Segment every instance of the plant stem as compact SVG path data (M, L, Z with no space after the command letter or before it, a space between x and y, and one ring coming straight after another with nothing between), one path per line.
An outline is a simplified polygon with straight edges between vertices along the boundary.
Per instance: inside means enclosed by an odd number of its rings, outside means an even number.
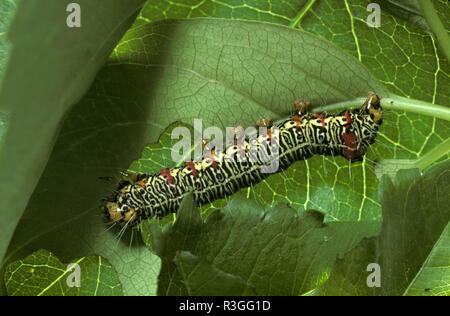
M388 109L401 110L438 118L450 121L450 108L444 106L438 105L423 101L401 97L400 96L392 95L392 96L384 99L383 107Z
M450 121L450 108L443 106L434 104L427 102L414 99L406 98L395 95L390 95L390 97L384 98L381 100L382 106L385 109L400 110L419 114L434 117L445 120ZM325 106L314 108L312 112L330 111L360 106L365 102L365 98L357 98L352 100L330 104Z
M431 29L435 35L447 59L450 60L450 37L447 32L440 19L435 9L431 0L418 0L419 4L421 8L422 13Z
M446 140L437 146L421 157L414 163L415 167L419 168L419 169L423 170L432 164L450 151L450 138L447 138Z

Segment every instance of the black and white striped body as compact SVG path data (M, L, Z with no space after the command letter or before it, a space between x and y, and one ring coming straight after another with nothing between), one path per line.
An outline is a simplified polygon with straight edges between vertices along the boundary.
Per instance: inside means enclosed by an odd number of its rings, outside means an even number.
M222 153L212 152L200 161L185 162L183 166L164 169L158 174L139 174L134 183L122 183L116 195L106 205L105 210L112 220L124 222L134 225L143 219L153 217L162 217L177 210L184 197L192 190L196 201L199 205L212 202L217 199L228 197L241 189L258 183L272 174L262 171L262 166L269 165L272 161L267 159L276 151L274 146L278 146L278 156L272 158L278 160L278 168L273 172L280 172L296 161L306 159L316 154L325 155L341 155L352 161L361 160L368 146L374 142L383 118L378 96L372 100L366 102L362 109L344 111L337 114L311 113L295 115L271 127L266 134L251 138L245 137L241 143L230 146ZM259 153L260 145L266 148L268 155L254 154Z

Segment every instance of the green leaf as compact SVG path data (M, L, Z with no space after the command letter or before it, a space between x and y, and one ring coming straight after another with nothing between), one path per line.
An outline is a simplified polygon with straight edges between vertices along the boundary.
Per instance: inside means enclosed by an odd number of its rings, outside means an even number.
M444 28L446 29L448 34L450 35L450 21L448 18L448 14L450 11L450 5L448 1L444 0L432 0L435 8L440 18L440 21L444 24Z
M94 256L84 257L74 260L69 264L64 264L54 255L46 250L38 250L24 259L11 263L6 270L5 279L7 291L9 296L101 296L122 295L122 289L115 270L106 259L99 256ZM70 264L76 264L79 266L79 283L77 284L76 274L78 270Z
M274 90L259 100L262 107L247 107L247 96L233 97L233 89L237 88L237 95L253 85L252 77L257 59L237 61L244 54L233 52L234 57L220 55L220 59L232 65L236 76L221 89L214 76L205 77L201 85L186 74L190 72L195 78L196 70L210 70L217 61L212 57L197 63L198 68L180 68L181 76L174 75L176 67L187 65L192 55L184 53L185 41L173 21L162 21L154 27L140 26L137 30L157 31L149 34L132 29L112 56L111 63L103 69L86 97L69 113L51 160L19 226L9 250L7 261L22 257L46 245L67 259L84 255L93 249L109 259L119 271L125 294L154 294L159 262L149 252L134 246L128 251L129 240L125 238L115 249L111 231L98 235L104 228L103 222L94 216L99 198L110 194L108 185L95 180L97 176L113 175L129 166L148 142L154 142L170 122L198 117L223 127L223 118L236 125L243 114L242 122L250 125L274 108L283 116L291 111L293 98L310 96L301 94L308 82L295 77L295 85L281 72L276 71L276 78L268 86ZM370 1L344 1L345 6L335 1L272 1L270 6L264 1L240 3L234 0L192 2L149 1L137 22L141 24L148 22L147 13L165 12L159 18L168 17L175 18L205 15L226 18L253 19L301 28L329 40L360 60L376 79L381 80L391 92L446 106L450 104L448 87L449 77L448 63L440 52L438 43L427 34L383 10L381 29L369 29L364 22L368 14L366 7ZM297 163L283 175L274 175L257 188L237 194L270 205L278 201L289 202L298 210L313 208L328 212L327 220L371 220L380 218L381 212L377 194L377 179L370 169L372 163L354 164L350 173L344 160L333 160L316 157L306 162ZM368 159L418 159L449 137L449 125L431 110L425 115L400 111L388 113L378 141ZM363 94L353 95L340 101L318 99L315 105L356 106ZM255 77L264 89L274 68L266 68ZM436 1L440 16L448 16L448 3ZM191 47L205 45L203 36L190 36ZM151 157L157 166L168 163L155 154ZM294 52L310 51L309 47L299 45ZM264 46L255 52L257 57L267 53ZM262 23L257 27L263 31L274 26ZM248 98L262 95L251 88ZM140 170L152 169L150 160ZM66 240L71 240L69 250L63 246ZM272 57L278 57L278 50L274 48ZM222 206L225 201L219 201L214 207ZM331 52L340 50L332 45ZM151 8L155 3L161 10ZM167 26L166 32L157 30ZM283 84L289 80L288 90ZM317 66L310 70L317 73Z
M221 1L209 0L204 0L200 2L191 0L183 0L175 2L167 0L159 1L148 1L137 18L134 26L139 26L146 23L165 19L178 18L188 18L211 17L230 19L243 19L268 22L276 24L287 25L294 25L298 19L299 12L301 12L303 7L308 7L307 3L312 1L303 0L277 1L268 2L264 1L226 0Z
M250 286L239 277L233 275L225 272L212 265L207 263L204 259L197 257L186 251L180 251L174 256L174 261L179 272L183 283L186 287L187 295L192 296L234 296L248 292L255 294Z
M328 280L318 292L323 295L402 295L408 287L423 265L450 219L449 198L448 194L450 187L450 161L446 160L434 166L422 174L416 169L400 170L393 183L388 176L383 177L380 187L380 191L383 209L383 222L380 236L363 241L342 259L337 261ZM366 280L370 273L365 270L370 263L376 263L380 265L381 281L381 287L367 287Z
M3 134L4 134L7 127L7 123L9 119L9 113L5 112L0 112L0 145L1 147L2 138Z
M113 187L97 178L116 175L135 161L146 144L156 141L160 134L170 123L178 121L192 123L194 118L202 117L204 127L214 125L222 127L238 124L249 126L263 116L284 117L293 111L292 101L299 96L307 96L317 104L325 104L363 97L368 90L384 91L357 61L327 42L300 31L262 23L205 19L195 20L165 21L130 30L115 50L108 63L101 71L87 94L68 114L55 145L52 155L13 238L5 262L20 258L40 248L47 248L63 260L82 256L92 251L108 259L117 269L125 294L155 294L156 280L159 269L159 258L134 243L129 252L130 234L117 243L114 238L115 228L102 234L106 228L98 210L101 199L110 195ZM344 187L342 191L346 200L343 209L351 203ZM144 278L136 272L145 273ZM342 87L353 86L351 90Z
M329 0L317 1L317 3L301 23L302 29L318 34L343 48L360 60L374 75L381 82L392 92L398 95L448 106L450 96L447 88L449 80L448 62L439 50L438 45L431 35L419 30L400 18L390 15L388 11L381 9L381 28L369 28L365 22L369 13L365 10L371 1L344 1L346 5L342 6L340 2Z
M385 10L394 16L406 21L411 25L416 27L425 32L430 32L431 30L426 21L421 11L420 6L417 0L383 0L378 2L382 10Z
M17 0L2 0L0 3L0 91L1 89L1 84L3 76L11 50L11 43L7 40L6 35L17 5ZM2 110L4 111L0 111L0 149L3 143L8 120L11 112Z
M0 3L0 83L1 83L4 71L8 61L11 49L11 46L9 42L6 37L6 34L10 24L16 8L18 0L2 0Z
M3 78L0 96L0 110L10 112L10 117L7 131L3 137L0 153L0 163L2 170L0 177L0 207L2 218L0 225L0 259L3 259L13 232L42 173L53 145L62 117L73 104L80 99L90 85L97 71L104 63L114 47L133 21L143 0L122 1L118 0L110 0L107 4L84 0L76 2L81 6L82 24L81 28L69 28L66 24L67 14L66 9L67 3L63 1L41 1L20 1L16 9L16 13L7 35L12 48L6 71Z
M173 161L172 156L172 149L175 144L181 140L178 138L173 138L172 135L173 131L177 128L186 128L191 136L190 140L191 144L191 152L185 154L187 158L192 156L192 150L195 149L194 130L191 125L177 121L169 125L160 135L156 143L148 144L143 150L139 159L133 161L128 170L132 172L149 173L156 173L165 168L174 166L178 163Z
M382 83L392 92L407 98L402 98L383 92L383 105L386 109L385 122L381 129L377 142L367 154L367 160L361 164L353 164L350 171L346 161L318 157L294 165L284 173L271 177L251 191L241 192L242 196L249 198L256 197L266 203L288 202L299 211L311 208L329 212L329 219L343 221L380 219L381 211L378 199L377 176L371 169L376 161L387 159L417 160L438 146L450 136L450 128L447 122L448 112L441 114L450 104L449 84L450 80L448 62L440 53L438 45L428 32L419 30L403 15L395 16L390 15L400 3L393 1L381 1L381 28L369 28L366 23L368 14L367 5L372 2L359 0L342 2L322 0L312 1L280 1L269 7L266 2L260 1L249 3L241 1L203 1L198 5L184 0L175 2L162 0L157 2L148 2L140 14L134 26L141 26L148 22L168 18L212 16L222 18L256 20L280 24L304 30L320 36L340 47L358 59ZM350 99L343 103L329 104L319 109L340 109L360 105L363 101ZM418 4L402 2L402 7L418 15ZM444 16L450 13L448 5L437 1L436 5ZM440 109L408 97L444 105ZM186 101L183 95L167 105ZM223 206L225 201L218 201L212 208ZM259 118L274 115L262 113ZM286 100L284 104L289 105L292 100ZM296 96L310 98L300 93ZM124 39L124 46L128 45L128 40ZM240 123L235 119L231 125ZM324 104L320 101L315 106ZM218 101L212 100L212 105Z
M163 0L157 2L149 1L140 13L134 26L139 26L148 22L172 18L194 18L207 16L220 18L256 20L279 24L301 29L322 37L335 44L360 60L380 82L384 83L390 91L399 95L448 106L450 96L448 88L450 75L448 62L439 50L436 40L425 30L417 29L418 21L424 28L426 27L416 1L405 1L383 0L377 2L381 8L381 28L371 28L367 26L366 21L369 14L367 7L371 0L321 0L311 1L301 0L266 2L262 1L224 0L220 1L208 0L193 3L189 0L172 1ZM449 23L450 6L446 0L435 0L434 4L447 30L450 30ZM397 16L391 14L395 12Z
M394 179L398 171L402 169L406 169L417 168L422 171L434 163L447 155L450 151L450 137L443 142L439 145L434 148L418 159L385 159L383 160L375 166L375 172L380 179L384 174L388 175Z
M153 137L158 130L176 120L191 123L195 117L203 118L203 126L215 125L221 127L237 125L249 126L262 117L283 118L293 110L292 101L299 96L307 96L316 106L357 99L360 106L367 91L374 90L381 94L385 93L382 87L378 86L364 68L348 55L342 53L335 47L322 46L325 42L308 34L276 26L239 21L231 22L220 20L192 20L194 21L163 22L145 25L131 30L115 50L116 57L112 57L110 75L114 71L122 75L123 59L132 69L146 78L160 77L158 84L162 89L156 89L151 99L145 101L152 115L151 123L155 125L150 132ZM379 218L379 206L376 201L375 174L367 174L365 181L352 184L353 179L348 177L347 165L344 160L320 157L310 161L297 163L283 174L277 175L255 187L255 193L264 203L289 202L298 210L313 208L330 212L332 218L342 220L364 220ZM353 178L362 177L365 172L360 164L355 164L352 172ZM130 46L139 51L152 51L151 56L129 53ZM319 203L325 196L330 197L330 186L334 188L333 198L327 203ZM366 193L349 196L350 191L363 191L366 186ZM168 38L177 45L154 41ZM162 166L168 163L165 157L154 165ZM139 172L156 172L152 169L138 168ZM170 46L170 60L166 61L168 53L163 53ZM353 86L352 90L343 90L338 87ZM144 152L143 160L150 152L150 146ZM326 179L322 175L324 167L328 173ZM205 42L197 43L198 38L206 38ZM163 87L172 87L169 94ZM320 73L315 72L319 64L321 69ZM343 180L336 179L337 172ZM368 208L363 214L363 205ZM146 97L135 96L135 100ZM150 38L144 34L154 34ZM234 78L234 74L239 74L239 78ZM248 197L249 192L241 192ZM381 153L389 151L381 149Z
M441 295L450 296L450 222L449 222L436 243L427 259L413 281L409 286L405 294L409 296L426 295Z
M362 238L376 235L379 231L379 224L375 222L343 223L323 223L323 214L316 211L308 211L299 216L291 207L280 205L264 210L252 201L234 198L225 208L213 212L203 222L198 209L194 205L192 195L188 195L182 203L175 222L161 230L155 219L144 223L142 228L144 240L149 240L149 247L162 259L162 266L158 282L158 295L182 295L193 294L210 295L217 292L217 288L221 286L239 291L233 295L300 295L315 288L326 280L331 267L337 257L342 256L356 245ZM189 255L180 251L189 251Z
M450 58L450 41L449 30L444 27L444 23L440 19L440 15L437 13L432 1L418 0L422 13L431 29L448 61ZM447 27L448 25L448 16L444 16L444 21L447 21ZM447 9L450 8L447 2Z

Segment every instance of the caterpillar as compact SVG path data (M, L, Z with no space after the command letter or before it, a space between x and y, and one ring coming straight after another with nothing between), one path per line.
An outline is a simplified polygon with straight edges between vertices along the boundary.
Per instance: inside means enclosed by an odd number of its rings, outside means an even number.
M267 133L251 140L246 136L241 144L234 143L222 153L211 150L208 156L198 161L186 161L182 166L163 169L157 174L136 173L131 176L131 181L120 181L115 194L105 200L102 209L109 220L133 227L144 219L154 217L160 218L177 211L183 198L192 190L195 202L199 205L210 203L215 200L229 196L241 189L260 182L271 174L262 171L261 167L268 165L269 161L262 155L255 155L255 149L269 142L273 142L274 135L273 131L277 131L276 142L278 149L278 172L287 168L296 161L307 159L315 154L336 156L340 155L352 162L362 160L367 148L375 142L378 130L383 120L383 110L380 103L381 97L371 91L360 109L348 109L335 114L307 112L308 102L297 102L297 110L289 118L271 126L267 120L262 120L259 125L268 126ZM238 153L247 159L241 161L235 157ZM274 149L268 146L267 153Z

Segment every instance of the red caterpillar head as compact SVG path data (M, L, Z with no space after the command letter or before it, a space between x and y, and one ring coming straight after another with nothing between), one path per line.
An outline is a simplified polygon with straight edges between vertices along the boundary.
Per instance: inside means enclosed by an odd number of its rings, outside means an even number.
M348 118L353 124L347 124L341 136L345 146L342 152L343 156L353 162L362 160L366 150L370 145L374 143L377 135L377 132L383 121L383 111L380 102L381 97L373 92L369 92L367 97L361 109L353 112L353 118Z

